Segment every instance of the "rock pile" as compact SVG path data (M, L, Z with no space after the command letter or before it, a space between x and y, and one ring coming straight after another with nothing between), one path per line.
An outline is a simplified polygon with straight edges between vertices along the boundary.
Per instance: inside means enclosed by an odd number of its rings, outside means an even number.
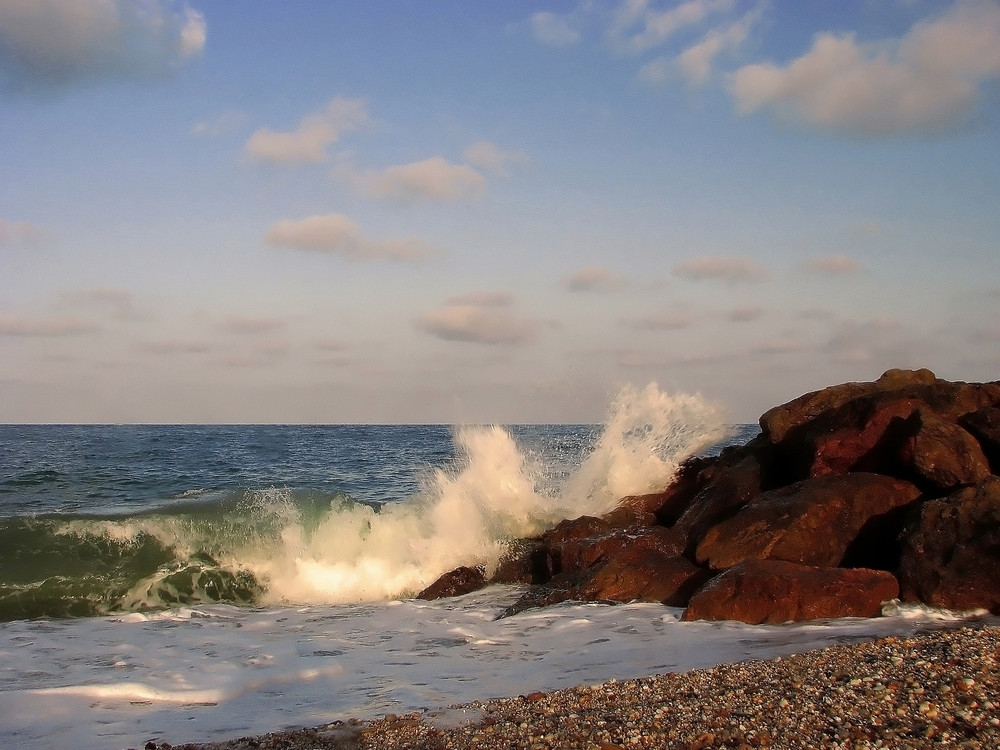
M419 595L425 598L463 593L490 583L532 584L527 594L505 614L572 599L590 601L657 601L685 608L685 619L732 619L756 623L844 616L876 616L885 600L896 598L957 610L984 608L1000 615L1000 382L973 384L940 380L928 370L889 370L875 382L842 384L804 395L761 416L761 434L746 445L724 449L719 456L689 460L664 492L625 498L612 514L564 521L538 538L518 541L490 578L468 567L448 573Z

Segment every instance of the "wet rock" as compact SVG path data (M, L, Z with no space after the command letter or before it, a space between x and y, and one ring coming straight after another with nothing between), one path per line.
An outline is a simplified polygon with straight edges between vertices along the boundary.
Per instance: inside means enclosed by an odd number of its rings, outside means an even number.
M974 487L963 488L944 498L931 500L923 504L914 526L904 537L902 559L898 573L902 599L957 610L985 608L994 613L1000 612L1000 478L991 477Z
M761 494L731 517L708 530L697 547L697 561L718 570L729 568L750 559L773 559L815 566L838 566L867 523L896 509L910 505L920 496L919 489L907 482L875 474L860 473L815 478Z
M713 525L735 513L748 502L759 495L761 487L761 467L756 457L751 455L744 458L732 467L721 467L712 474L707 484L694 498L688 508L673 527L685 540L685 551L692 557L701 538Z
M466 567L462 566L444 574L417 595L417 599L431 600L446 597L458 596L478 590L486 585L486 577L483 567Z
M682 616L683 620L735 620L753 624L782 622L846 616L872 617L880 614L882 602L898 597L899 586L894 576L884 571L805 566L777 560L748 560L713 578L693 595Z

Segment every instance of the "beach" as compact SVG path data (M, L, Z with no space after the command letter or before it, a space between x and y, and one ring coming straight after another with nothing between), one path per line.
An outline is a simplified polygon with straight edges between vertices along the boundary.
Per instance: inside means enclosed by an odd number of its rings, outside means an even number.
M750 747L793 748L841 747L850 748L996 747L1000 742L1000 627L968 626L905 637L892 636L865 643L833 646L790 656L725 665L689 672L540 692L402 715L390 714L376 720L338 722L319 727L236 739L220 743L173 746L193 750L360 748L585 748L664 747L675 748ZM146 746L166 749L166 742Z

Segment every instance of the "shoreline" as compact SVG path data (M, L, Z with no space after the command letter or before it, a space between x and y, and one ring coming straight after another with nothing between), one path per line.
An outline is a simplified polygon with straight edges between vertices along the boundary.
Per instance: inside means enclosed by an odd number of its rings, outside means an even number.
M295 729L215 743L170 745L168 741L146 743L146 750L305 750L430 749L553 748L596 748L606 750L628 747L684 748L694 750L717 747L813 748L817 747L890 748L957 747L1000 747L1000 626L966 624L954 629L935 630L908 637L892 636L850 645L839 645L767 661L751 661L691 671L462 704L444 709L362 721L354 720L306 729Z

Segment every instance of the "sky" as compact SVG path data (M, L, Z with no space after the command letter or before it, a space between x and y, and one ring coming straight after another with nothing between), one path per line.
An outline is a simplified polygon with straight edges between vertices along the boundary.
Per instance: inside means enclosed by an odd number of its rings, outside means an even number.
M929 367L940 377L974 382L1000 379L1000 0L650 0L259 2L208 0L0 0L0 422L599 423L618 388L655 382L666 394L699 393L740 423L807 391L849 380L872 380L889 368Z

